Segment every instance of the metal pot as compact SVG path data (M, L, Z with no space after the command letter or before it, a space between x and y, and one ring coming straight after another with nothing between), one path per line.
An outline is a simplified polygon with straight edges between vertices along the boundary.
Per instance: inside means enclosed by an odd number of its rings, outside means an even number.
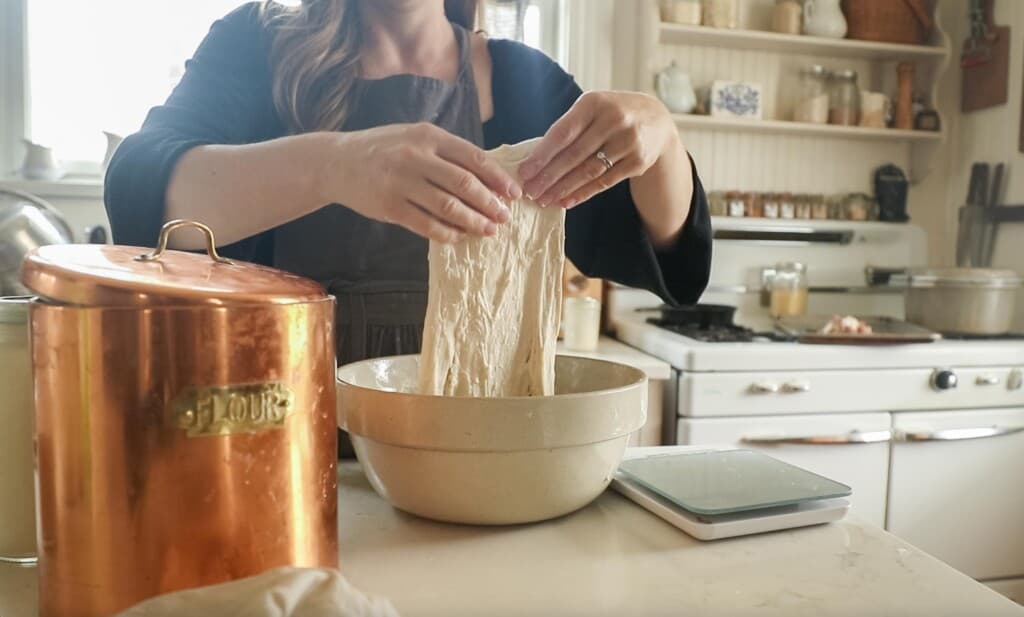
M1013 271L989 269L963 268L913 270L905 276L905 282L907 286L906 305L906 316L909 321L940 332L979 335L996 335L1008 332L1013 321L1016 295L1022 284L1022 278Z
M4 189L0 189L0 295L22 295L27 292L20 282L20 275L23 258L33 249L46 245L72 243L73 234L63 216L56 208L39 198L23 192Z
M41 247L25 258L23 283L41 297L30 307L30 330L33 355L38 482L40 616L45 617L107 617L152 596L247 577L278 566L337 567L336 442L333 327L334 300L315 282L265 267L225 260L217 255L211 230L197 223L178 221L164 225L156 251L124 246L69 245ZM209 256L165 250L169 233L186 225L206 232Z

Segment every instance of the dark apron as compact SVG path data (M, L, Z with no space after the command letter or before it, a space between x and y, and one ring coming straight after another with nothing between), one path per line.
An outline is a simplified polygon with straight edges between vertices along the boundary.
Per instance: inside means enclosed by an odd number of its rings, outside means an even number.
M330 205L274 230L274 266L319 281L337 298L336 347L339 364L388 355L418 353L421 345L428 287L427 240L398 226L372 220L340 205ZM355 131L389 124L430 122L483 148L483 131L471 62L471 44L469 32L453 23L459 50L459 69L455 83L414 75L397 75L377 80L358 80L352 95L354 103L342 131ZM343 444L342 455L349 453Z

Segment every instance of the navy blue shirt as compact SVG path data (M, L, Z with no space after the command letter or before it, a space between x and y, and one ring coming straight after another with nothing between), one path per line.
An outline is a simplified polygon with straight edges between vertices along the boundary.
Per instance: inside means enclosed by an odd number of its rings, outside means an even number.
M289 133L274 107L269 57L270 35L256 2L252 1L216 22L186 67L186 73L165 104L151 110L141 130L124 141L110 163L106 177L105 200L114 240L118 244L153 246L164 218L166 188L178 159L191 148L209 144L247 144L283 137ZM694 168L690 215L676 244L656 252L645 231L625 181L569 211L566 226L566 256L586 275L653 291L670 303L695 303L708 283L711 255L711 228L705 194ZM541 136L583 93L572 77L542 53L514 41L496 39L487 43L492 62L493 117L483 125L486 149ZM273 265L272 230L224 248L223 253L234 258Z

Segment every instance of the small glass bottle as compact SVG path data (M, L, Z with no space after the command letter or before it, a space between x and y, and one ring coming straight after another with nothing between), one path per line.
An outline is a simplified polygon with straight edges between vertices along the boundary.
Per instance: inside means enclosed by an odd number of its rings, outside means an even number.
M830 82L829 113L829 123L836 125L855 126L859 123L860 115L860 92L856 71L849 69L833 73Z
M798 262L784 262L776 265L774 277L770 281L770 315L775 318L803 316L806 312L808 297L808 284L805 265Z

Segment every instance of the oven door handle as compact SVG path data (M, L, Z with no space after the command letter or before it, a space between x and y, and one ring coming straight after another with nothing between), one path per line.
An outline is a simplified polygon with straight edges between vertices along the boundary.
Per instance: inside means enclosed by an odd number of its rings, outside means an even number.
M742 443L761 445L789 444L798 445L849 445L883 443L893 441L893 434L891 430L868 431L853 430L846 434L806 436L796 437L778 436L745 436L740 439Z
M1024 432L1024 426L989 426L980 427L945 429L930 431L897 431L896 441L914 442L954 441L998 437Z

